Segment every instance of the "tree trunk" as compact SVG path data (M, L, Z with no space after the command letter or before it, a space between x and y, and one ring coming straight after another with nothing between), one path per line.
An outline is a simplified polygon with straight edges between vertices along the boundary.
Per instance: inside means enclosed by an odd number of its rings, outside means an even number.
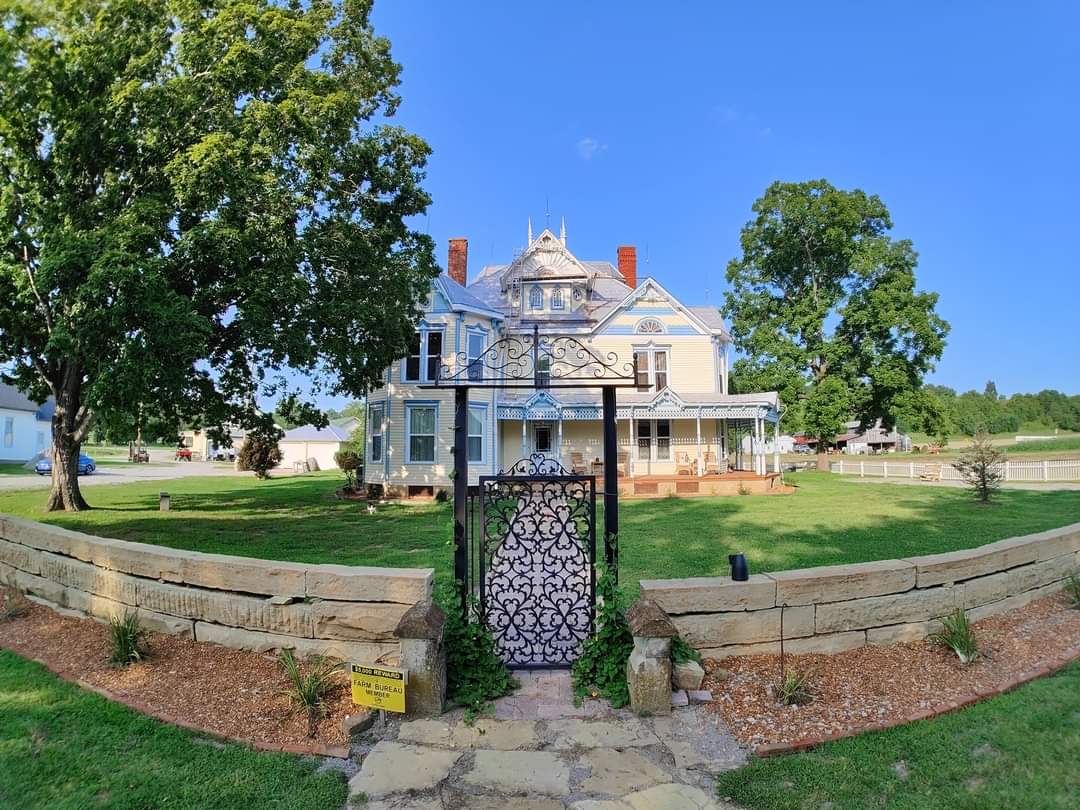
M830 470L830 465L827 453L825 451L822 447L823 442L819 442L819 446L816 454L817 470L826 472Z
M78 467L81 443L74 440L72 434L62 431L56 431L54 426L52 457L52 486L46 506L46 511L81 511L91 508L81 494L78 478Z
M80 407L82 378L82 372L75 366L66 364L61 370L59 384L54 386L56 405L52 420L52 459L51 488L46 507L46 511L81 511L91 508L81 494L78 478L78 468L81 445L89 429L91 416L85 409Z

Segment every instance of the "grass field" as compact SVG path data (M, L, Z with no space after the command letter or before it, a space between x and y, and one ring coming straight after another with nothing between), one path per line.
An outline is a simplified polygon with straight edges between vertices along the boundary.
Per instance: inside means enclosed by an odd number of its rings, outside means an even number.
M34 470L27 470L22 462L0 462L0 476L17 475L23 475L32 474Z
M145 808L229 809L241 807L322 810L344 806L347 790L345 781L335 773L315 774L316 762L284 754L260 753L239 745L225 745L159 722L56 678L41 666L0 649L0 807L28 810L81 810L88 807L133 810Z
M620 579L632 595L639 579L728 574L727 554L745 552L752 570L763 571L901 557L976 546L991 541L1080 521L1080 492L1004 491L990 507L978 505L965 490L853 483L833 475L811 472L789 476L799 489L794 495L641 500L621 502ZM435 568L444 579L452 567L450 504L411 503L380 506L375 516L367 514L365 503L337 501L333 495L339 476L327 473L258 481L252 478L188 478L168 482L173 508L164 514L157 509L161 481L88 488L85 494L95 509L77 514L42 513L43 490L0 493L0 512L41 520L100 535L202 551L314 563L357 564Z
M1048 810L1080 807L1080 699L1080 663L1066 670L965 710L934 719L840 741L806 753L753 761L747 767L718 776L718 793L751 810L800 810L826 807L839 810L885 807L896 810Z

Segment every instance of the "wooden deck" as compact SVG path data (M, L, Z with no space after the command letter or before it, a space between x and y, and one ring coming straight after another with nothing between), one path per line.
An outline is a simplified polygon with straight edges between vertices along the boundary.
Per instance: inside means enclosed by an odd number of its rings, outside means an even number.
M728 473L701 476L681 475L662 475L623 477L619 478L619 491L625 497L666 497L672 495L687 497L750 494L774 494L784 490L779 474L773 473L760 475L747 471L733 471Z

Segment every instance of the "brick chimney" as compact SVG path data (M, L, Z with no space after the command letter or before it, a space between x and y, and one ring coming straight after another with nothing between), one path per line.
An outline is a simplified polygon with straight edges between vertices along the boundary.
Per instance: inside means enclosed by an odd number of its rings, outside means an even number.
M450 277L463 286L467 284L467 263L468 243L466 238L450 238L449 242L448 263L448 273Z
M632 288L636 288L637 284L637 276L636 246L619 246L617 250L618 260L618 270L623 277L626 284Z

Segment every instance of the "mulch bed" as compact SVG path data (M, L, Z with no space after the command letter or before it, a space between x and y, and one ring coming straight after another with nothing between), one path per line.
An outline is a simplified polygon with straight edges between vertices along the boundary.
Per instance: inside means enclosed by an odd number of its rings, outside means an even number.
M274 655L251 652L154 633L146 634L147 658L120 669L108 664L107 627L94 620L61 615L46 607L30 602L27 614L0 623L0 647L38 661L61 676L166 721L248 743L264 749L346 756L348 739L340 723L345 716L356 714L343 672L340 687L330 699L326 716L319 723L314 737L309 736L307 718L296 713L283 691L288 683Z
M779 655L742 656L706 662L706 685L715 695L711 708L721 715L739 741L764 753L808 747L813 743L926 718L999 693L1080 656L1080 611L1070 608L1064 595L1057 594L1008 612L979 621L973 625L982 657L964 667L952 651L926 640L883 646L870 646L834 654L787 655L787 670L811 670L812 702L799 706L784 706L771 696L771 688L779 679Z

